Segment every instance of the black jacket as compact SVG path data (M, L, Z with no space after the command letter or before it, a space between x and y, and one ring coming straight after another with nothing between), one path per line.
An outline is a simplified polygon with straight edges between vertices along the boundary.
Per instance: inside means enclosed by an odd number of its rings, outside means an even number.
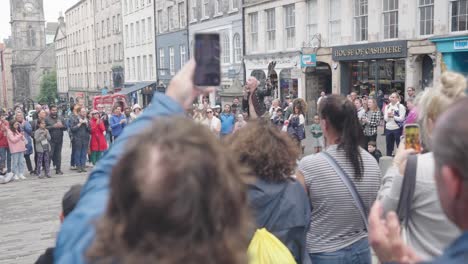
M53 256L54 252L54 248L48 248L45 252L45 253L40 256L36 261L35 264L53 264L54 262L54 258Z
M50 134L51 138L51 142L62 142L63 140L64 131L68 130L67 129L65 121L62 117L59 117L53 118L49 115L45 120L46 124L46 127ZM61 128L55 128L54 125L59 121L62 123L63 127Z
M306 249L306 235L309 227L311 215L311 211L309 199L304 189L300 183L292 178L280 183L270 183L259 179L248 187L248 201L256 220L256 228L259 229L264 227L271 233L277 237L291 252L297 263L307 264L311 261Z
M70 122L70 128L72 135L72 139L74 143L85 143L89 144L90 136L90 123L88 120L87 124L83 124L79 125L79 120L80 120L79 116L72 116Z
M257 88L252 96L253 101L252 103L254 107L257 117L262 117L267 111L264 101L265 96L270 96L271 94L272 89L271 85L266 87L268 88L264 89ZM250 107L249 102L249 101L251 97L251 93L247 93L247 98L244 97L242 103L243 111L248 113L249 117L250 115L249 108Z

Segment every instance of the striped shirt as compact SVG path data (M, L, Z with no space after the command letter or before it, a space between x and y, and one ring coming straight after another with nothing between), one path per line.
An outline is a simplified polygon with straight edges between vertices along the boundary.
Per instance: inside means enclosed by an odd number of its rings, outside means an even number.
M325 159L320 154L308 156L302 159L299 165L299 171L303 174L313 209L310 226L307 236L307 248L309 253L314 253L333 252L344 248L363 238L367 237L367 232L362 218L354 202L351 194L340 178ZM352 179L365 205L367 212L370 210L372 204L376 199L380 185L381 175L379 167L375 159L367 152L360 148L360 151L364 166L364 175L360 181L354 180L354 170L352 165L346 157L344 150L337 150L337 144L327 147L326 152L330 154L347 173Z

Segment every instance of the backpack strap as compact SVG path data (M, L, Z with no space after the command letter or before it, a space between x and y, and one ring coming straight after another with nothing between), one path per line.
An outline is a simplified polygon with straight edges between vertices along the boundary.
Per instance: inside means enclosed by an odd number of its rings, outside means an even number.
M351 194L353 198L355 204L361 215L363 221L367 230L369 230L368 225L368 216L367 211L362 199L359 194L355 186L350 177L341 167L336 161L329 153L325 152L320 152L320 155L322 155L332 167L336 173L337 173L348 190Z
M418 155L410 155L408 157L403 179L401 191L397 209L397 213L401 222L406 226L407 225L410 214L412 202L414 196L416 181L417 166L418 160Z

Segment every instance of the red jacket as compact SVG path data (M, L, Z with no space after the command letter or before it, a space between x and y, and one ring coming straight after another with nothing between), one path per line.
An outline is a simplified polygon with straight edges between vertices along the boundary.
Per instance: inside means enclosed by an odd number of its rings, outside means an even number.
M2 124L0 124L0 148L6 148L10 147L8 145L7 133L7 130L4 131L3 132L1 128ZM6 120L3 125L4 126L7 128L8 128L8 123Z
M107 150L107 142L104 134L105 130L104 122L102 120L98 125L97 120L98 119L92 118L90 123L91 125L91 140L90 147L91 151L103 151Z

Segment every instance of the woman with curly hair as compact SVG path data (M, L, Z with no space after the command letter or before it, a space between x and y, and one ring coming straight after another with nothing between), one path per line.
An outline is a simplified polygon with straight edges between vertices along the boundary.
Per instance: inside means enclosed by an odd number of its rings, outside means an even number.
M290 115L289 119L288 128L287 130L289 135L296 141L298 146L300 147L303 153L303 148L301 142L305 137L305 112L307 108L307 104L302 98L298 98L293 101L293 111L292 115Z
M288 136L266 121L262 120L246 124L244 128L227 138L226 142L233 153L237 156L241 163L247 166L256 179L248 188L248 198L250 206L256 218L257 228L265 228L279 239L291 252L298 263L310 263L305 246L306 235L310 219L310 208L307 195L300 183L289 176L294 174L297 159L299 155L298 149L294 143Z

